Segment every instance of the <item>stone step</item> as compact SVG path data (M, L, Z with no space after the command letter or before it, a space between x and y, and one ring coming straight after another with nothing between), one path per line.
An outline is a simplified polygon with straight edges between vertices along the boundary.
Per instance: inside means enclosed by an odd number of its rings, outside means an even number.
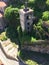
M8 41L7 42L5 41L4 42L1 42L1 45L5 53L6 53L7 57L11 57L11 58L16 59L17 58L17 53L18 53L18 45L16 45L16 47L11 42L8 42ZM7 42L8 42L8 43Z
M2 46L5 47L10 44L10 41L9 40L7 41L2 42Z
M8 53L12 53L12 55L15 49L14 46L12 49L8 51Z
M13 54L17 53L17 48L12 49L14 48L12 48L9 52Z
M14 45L10 44L5 47L4 48L5 51L8 51L14 47L12 46Z
M18 56L17 55L17 51L18 52L17 48L13 48L7 52L9 53L8 54L14 57Z
M5 47L9 45L11 43L3 43L2 45Z

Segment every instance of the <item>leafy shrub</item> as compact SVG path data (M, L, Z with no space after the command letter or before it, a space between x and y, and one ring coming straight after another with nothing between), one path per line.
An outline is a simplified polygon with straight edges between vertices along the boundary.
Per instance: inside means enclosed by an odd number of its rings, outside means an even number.
M38 40L39 39L41 39L41 35L39 31L37 26L35 24L33 27L32 33L33 35L32 36Z
M16 42L18 35L17 31L16 30L9 27L8 27L6 31L6 36L12 40L10 41L12 41Z
M30 60L28 60L27 59L26 64L31 65L38 65L38 63L34 61Z
M36 38L32 37L31 38L31 42L33 42L37 41Z
M33 36L24 31L23 33L20 26L19 25L17 29L18 35L18 37L21 44L23 44L25 42L32 42L36 41L36 38L32 37Z
M23 5L22 4L21 9L24 9L26 7Z
M18 12L18 8L7 7L4 14L5 18L9 21L9 26L15 28L16 28L16 27L18 24L19 16Z
M4 32L0 34L0 40L5 41L3 40L7 40L6 33L7 32Z
M49 23L49 20L46 22Z
M43 15L42 18L44 21L49 20L49 11L45 11L44 13L43 11Z
M35 0L29 0L29 3L32 3L33 2L34 4Z
M39 21L37 25L34 24L32 32L32 36L38 40L41 39L45 40L43 39L47 39L46 36L45 29L44 31L45 27L44 29L42 25L41 26L42 22L41 20L41 24Z
M47 0L46 3L49 7L49 0Z
M38 24L37 22L37 26L41 26L43 22L42 19L39 19Z
M46 36L44 28L41 26L37 26L38 31L40 34L41 39L44 39L42 40L47 39Z

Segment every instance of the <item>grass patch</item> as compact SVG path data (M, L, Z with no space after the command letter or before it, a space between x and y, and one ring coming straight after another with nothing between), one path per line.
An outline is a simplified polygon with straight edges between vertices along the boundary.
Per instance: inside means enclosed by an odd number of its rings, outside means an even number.
M0 34L0 40L3 40L1 41L7 40L6 32L4 32Z
M31 65L37 65L37 63L36 62L31 60L27 60L26 63L26 64Z

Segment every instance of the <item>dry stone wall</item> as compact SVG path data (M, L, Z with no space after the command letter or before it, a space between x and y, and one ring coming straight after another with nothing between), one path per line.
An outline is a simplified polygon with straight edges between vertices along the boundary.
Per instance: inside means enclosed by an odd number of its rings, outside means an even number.
M38 52L45 53L49 54L49 41L42 40L38 40L38 41L31 44L25 44L21 46L21 49L29 50L30 51L34 51Z

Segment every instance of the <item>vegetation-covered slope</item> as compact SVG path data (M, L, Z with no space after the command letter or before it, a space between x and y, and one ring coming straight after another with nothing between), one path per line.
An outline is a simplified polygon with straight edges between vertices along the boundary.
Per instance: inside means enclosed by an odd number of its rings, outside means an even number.
M17 36L21 43L22 43L27 40L27 41L35 41L39 39L43 39L44 41L46 39L48 40L49 39L49 27L45 27L45 26L43 26L43 22L45 22L46 21L47 22L49 20L49 0L28 0L29 2L28 2L28 7L31 8L34 10L34 15L37 18L33 21L33 25L32 26L33 26L31 34L28 34L25 32L23 33L20 26L20 20L19 20L19 9L24 8L24 2L21 1L21 0L13 0L11 1L9 0L9 3L8 3L9 4L8 7L6 8L4 15L6 19L8 19L9 22L9 25L8 25L10 27L10 29L7 29L8 32L7 32L8 34L7 35L9 37L13 38L13 36L16 38L16 36ZM13 34L12 37L11 37L11 33ZM16 31L14 32L13 29ZM10 30L12 28L12 30ZM9 30L11 31L9 32ZM11 24L13 24L11 25ZM15 36L15 35L17 35ZM49 22L48 22L49 23Z

